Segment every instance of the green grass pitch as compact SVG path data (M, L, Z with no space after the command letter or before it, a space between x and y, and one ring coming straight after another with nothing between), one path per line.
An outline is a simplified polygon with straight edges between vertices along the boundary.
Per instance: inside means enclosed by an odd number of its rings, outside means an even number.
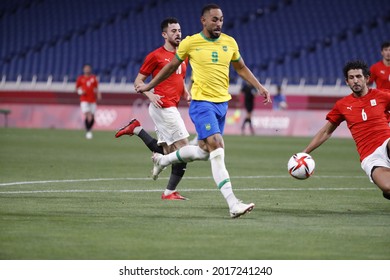
M167 183L170 169L163 172L159 180L154 181L149 177L151 168L150 152L136 136L114 139L114 132L95 132L93 140L86 140L82 131L1 128L0 133L0 259L138 259L190 260L255 259L390 259L390 201L384 199L378 188L370 182L361 169L353 141L349 139L332 139L312 154L317 163L313 177L303 181L294 179L288 175L286 165L289 158L293 153L301 151L310 138L225 136L226 152L226 164L230 174L236 196L246 202L253 202L257 205L253 212L238 219L230 219L227 204L213 182L209 162L195 162L188 165L186 174L178 188L190 201L163 201L159 198Z

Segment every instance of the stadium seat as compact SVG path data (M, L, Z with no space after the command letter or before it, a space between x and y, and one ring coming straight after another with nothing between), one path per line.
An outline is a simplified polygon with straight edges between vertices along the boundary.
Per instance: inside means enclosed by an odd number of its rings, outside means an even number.
M92 64L96 73L103 76L102 80L112 80L108 75L135 76L147 52L161 45L163 41L159 27L160 21L167 16L174 16L180 20L183 32L183 37L201 31L201 25L199 19L201 7L209 0L190 1L174 0L169 1L153 0L116 0L104 1L88 0L80 1L72 0L66 1L19 0L15 1L0 1L0 24L8 28L0 28L0 37L3 43L0 52L0 73L7 75L8 79L16 80L19 73L31 78L35 73L41 79L50 75L56 80L62 81L64 75L75 78L80 72L81 65L86 62ZM246 1L245 5L235 0L215 1L220 4L225 14L225 32L235 38L240 46L240 50L247 64L262 76L279 80L285 76L292 81L299 81L299 77L309 75L306 80L316 83L321 76L326 75L325 83L331 83L340 77L340 68L346 60L356 57L364 59L370 64L379 59L379 46L383 40L387 40L390 20L387 0L362 1L344 0L346 1L330 0L325 3L318 0L284 0Z

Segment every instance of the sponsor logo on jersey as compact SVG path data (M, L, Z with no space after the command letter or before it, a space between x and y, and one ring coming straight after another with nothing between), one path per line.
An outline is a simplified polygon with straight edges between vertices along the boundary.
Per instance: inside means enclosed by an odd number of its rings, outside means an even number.
M352 106L347 106L347 110L351 110L352 112Z

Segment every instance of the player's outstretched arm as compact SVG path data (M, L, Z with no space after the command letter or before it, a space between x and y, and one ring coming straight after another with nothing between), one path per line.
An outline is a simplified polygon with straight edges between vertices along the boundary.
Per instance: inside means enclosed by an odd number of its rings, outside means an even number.
M182 96L187 102L187 103L191 103L190 102L192 98L190 93L189 90L188 91L184 78L183 81L184 84Z
M304 153L308 153L309 154L314 150L320 146L331 137L331 136L334 131L338 127L330 122L327 122L317 133L313 138L309 144L303 151Z
M82 88L80 78L78 78L76 82L76 85L75 90L78 95L80 95L84 94L84 92Z
M250 69L246 66L244 61L241 56L241 58L237 61L232 63L233 66L236 71L240 76L242 78L257 89L257 92L264 97L264 101L263 102L265 105L269 103L272 103L272 100L268 91L258 80L253 74Z
M170 62L162 68L160 72L147 84L141 85L136 86L136 91L141 93L150 90L160 83L166 79L173 73L174 73L181 63L181 61L175 57L174 56L171 62Z

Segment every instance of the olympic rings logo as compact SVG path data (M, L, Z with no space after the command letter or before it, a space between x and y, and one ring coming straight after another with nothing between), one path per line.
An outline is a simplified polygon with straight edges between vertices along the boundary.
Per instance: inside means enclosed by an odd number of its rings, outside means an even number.
M112 109L98 109L96 112L95 116L95 120L98 126L109 127L117 118L118 114L117 114L116 110Z

